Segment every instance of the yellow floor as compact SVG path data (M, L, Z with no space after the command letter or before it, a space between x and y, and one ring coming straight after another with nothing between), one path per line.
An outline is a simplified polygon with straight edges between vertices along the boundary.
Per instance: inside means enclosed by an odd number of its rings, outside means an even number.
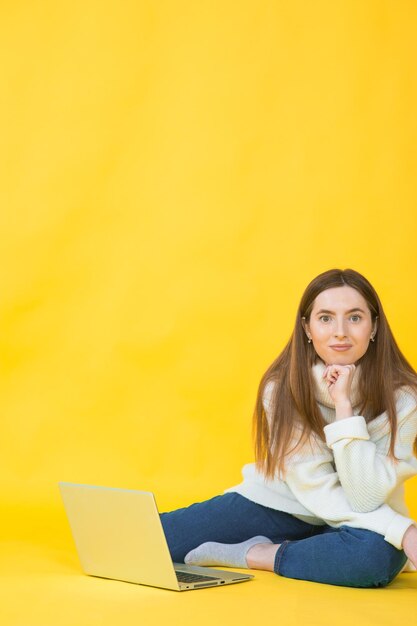
M186 626L190 624L248 624L274 623L287 626L304 624L321 626L367 625L390 626L394 623L416 624L417 573L400 574L389 587L374 589L354 589L289 579L265 572L254 571L256 578L252 581L220 588L205 589L180 593L82 575L74 547L69 537L58 539L54 538L49 542L25 539L4 541L1 545L0 596L0 625L6 626L91 626L96 624L128 626L169 624Z

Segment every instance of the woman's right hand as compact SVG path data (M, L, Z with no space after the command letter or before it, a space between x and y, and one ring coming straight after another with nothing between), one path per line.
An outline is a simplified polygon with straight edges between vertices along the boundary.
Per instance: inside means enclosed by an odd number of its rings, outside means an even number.
M405 553L412 563L417 569L417 527L411 524L406 531L403 537L402 543L402 547Z

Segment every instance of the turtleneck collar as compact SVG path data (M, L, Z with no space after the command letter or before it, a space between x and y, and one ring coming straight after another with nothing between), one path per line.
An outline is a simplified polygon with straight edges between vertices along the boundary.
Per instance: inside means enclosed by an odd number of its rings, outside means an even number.
M325 364L320 360L314 364L312 368L315 390L315 397L318 403L330 408L335 409L335 404L330 395L326 382L323 378L323 374L326 368ZM360 401L358 386L358 382L360 375L360 363L356 367L351 388L351 398L352 408L358 406Z

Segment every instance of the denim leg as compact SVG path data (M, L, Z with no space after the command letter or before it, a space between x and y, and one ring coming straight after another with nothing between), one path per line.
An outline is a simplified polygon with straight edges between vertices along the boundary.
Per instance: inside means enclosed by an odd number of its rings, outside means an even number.
M326 527L318 527L314 536L300 540L285 540L278 550L275 558L274 569L276 573L285 577L300 579L329 584L353 587L383 587L389 584L397 575L401 571L407 560L404 550L399 550L384 540L383 535L364 529L360 529L344 526L338 528Z
M174 562L184 562L184 558L187 553L201 544L208 541L214 541L224 543L239 543L257 535L262 535L267 537L275 543L279 543L287 539L300 539L306 537L310 537L317 527L298 519L290 514L259 505L236 493L230 492L213 498L203 502L193 504L187 507L160 514L161 520L171 555Z

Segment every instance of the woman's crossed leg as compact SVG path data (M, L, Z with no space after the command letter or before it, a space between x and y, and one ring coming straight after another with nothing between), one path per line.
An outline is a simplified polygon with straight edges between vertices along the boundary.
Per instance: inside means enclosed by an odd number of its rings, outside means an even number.
M402 569L407 559L404 551L399 550L384 540L383 536L368 530L342 526L336 529L327 525L318 526L309 524L289 514L259 505L236 493L228 493L181 509L161 514L161 520L173 561L182 563L188 554L187 562L203 565L223 565L270 570L282 576L336 585L359 587L376 587L388 585Z

